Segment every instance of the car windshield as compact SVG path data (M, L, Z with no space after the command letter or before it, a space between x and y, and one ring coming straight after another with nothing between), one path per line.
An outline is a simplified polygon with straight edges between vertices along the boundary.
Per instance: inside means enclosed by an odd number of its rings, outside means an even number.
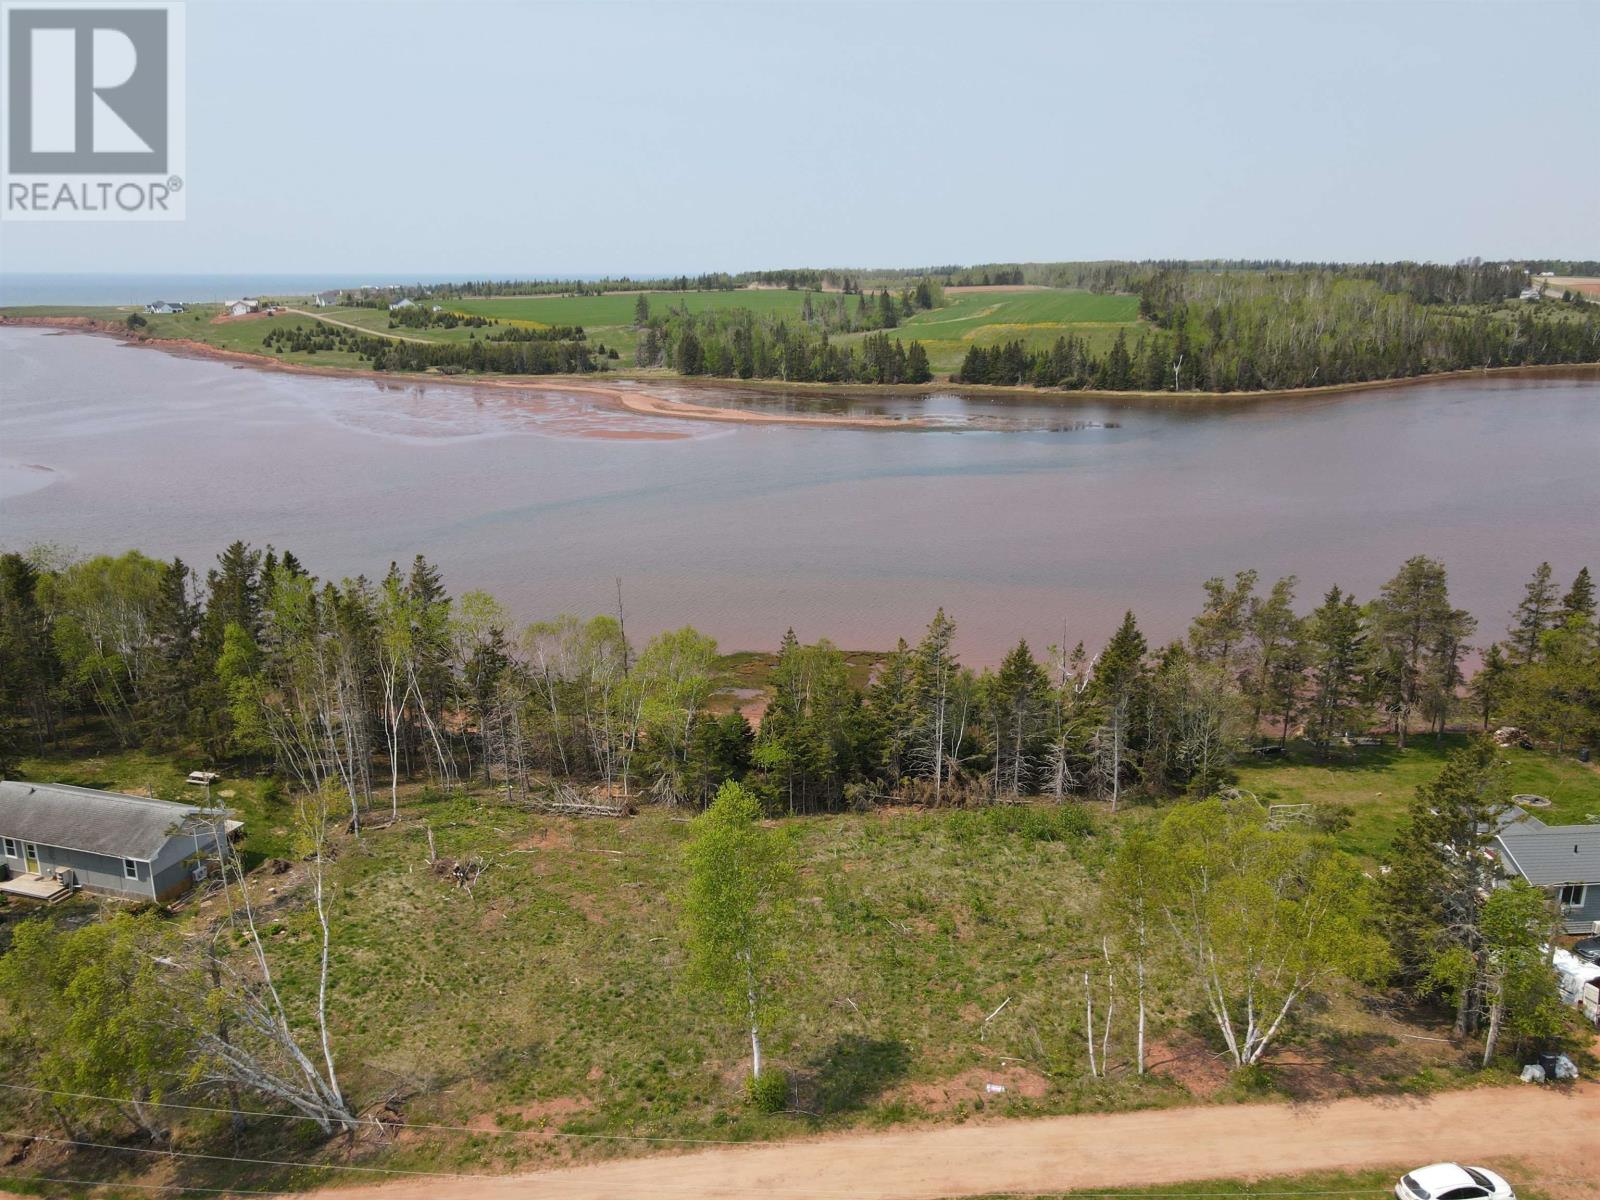
M1463 1167L1464 1171L1478 1184L1482 1186L1487 1192L1492 1193L1497 1189L1493 1181L1482 1172L1472 1167Z
M1430 1193L1410 1174L1403 1176L1402 1182L1409 1191L1420 1200L1431 1200Z

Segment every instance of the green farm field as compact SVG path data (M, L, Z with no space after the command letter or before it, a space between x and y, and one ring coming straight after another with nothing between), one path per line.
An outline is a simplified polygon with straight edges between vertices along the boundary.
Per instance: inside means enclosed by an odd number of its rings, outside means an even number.
M934 373L945 376L958 370L969 347L1021 341L1028 350L1046 349L1068 334L1085 339L1097 354L1110 347L1119 331L1126 331L1131 342L1140 330L1137 297L1064 290L1013 291L1006 289L963 289L947 293L944 307L916 314L900 326L893 336L924 343ZM835 339L841 344L851 344L865 335L855 334Z

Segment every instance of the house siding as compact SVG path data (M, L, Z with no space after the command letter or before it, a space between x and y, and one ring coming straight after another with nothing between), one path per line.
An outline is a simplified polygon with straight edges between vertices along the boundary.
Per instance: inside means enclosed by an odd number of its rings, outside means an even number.
M46 874L53 868L69 868L73 871L75 886L94 892L136 898L153 898L151 864L137 861L138 880L125 878L122 859L65 848L42 845L38 847L40 867Z
M1563 911L1562 916L1565 932L1569 933L1588 934L1596 921L1600 923L1600 882L1586 884L1583 905ZM1559 889L1553 889L1555 895L1559 896Z
M126 879L121 858L73 849L37 844L40 869L47 873L53 868L70 868L74 873L75 886L92 892L136 899L170 899L188 889L191 884L197 844L203 857L215 861L215 838L203 834L197 841L193 836L177 836L167 842L154 862L136 861L137 879ZM4 854L0 842L0 857L13 877L31 872L24 858L25 840L17 838L15 855Z

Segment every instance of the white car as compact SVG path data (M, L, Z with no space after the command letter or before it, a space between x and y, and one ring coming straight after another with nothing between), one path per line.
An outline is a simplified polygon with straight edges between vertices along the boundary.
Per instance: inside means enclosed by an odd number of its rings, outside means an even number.
M1396 1185L1394 1191L1397 1200L1515 1200L1515 1193L1506 1180L1494 1172L1482 1167L1465 1166L1453 1163L1438 1163L1416 1169L1406 1174Z

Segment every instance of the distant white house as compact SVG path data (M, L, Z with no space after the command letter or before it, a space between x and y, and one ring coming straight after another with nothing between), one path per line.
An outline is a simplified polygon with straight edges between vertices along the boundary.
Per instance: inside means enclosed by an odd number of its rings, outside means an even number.
M390 311L407 308L415 307L414 301L409 298L403 298L389 304Z
M230 316L243 316L260 311L260 304L258 300L246 297L241 299L226 301L225 308Z
M1546 270L1539 273L1540 277L1554 277L1556 273L1554 271L1550 271Z
M177 302L156 301L145 304L146 313L165 315L184 313L184 305Z
M314 304L319 307L337 306L341 294L336 290L316 292L312 297Z
M1521 290L1519 298L1524 301L1539 301L1541 298L1541 293L1539 289L1534 287L1528 287Z

